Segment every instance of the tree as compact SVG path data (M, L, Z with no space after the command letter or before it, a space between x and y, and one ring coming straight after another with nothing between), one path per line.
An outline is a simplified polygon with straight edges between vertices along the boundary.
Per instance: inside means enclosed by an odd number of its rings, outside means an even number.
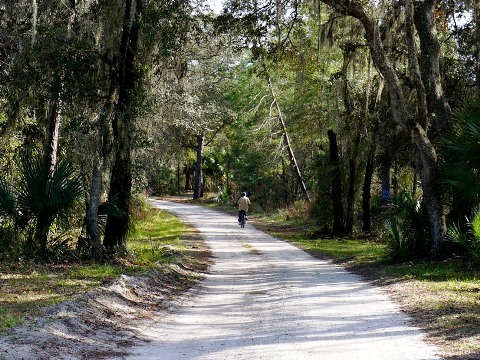
M136 124L145 101L144 97L147 74L141 67L141 59L145 60L153 68L152 61L158 61L172 55L182 41L187 28L188 16L185 15L188 8L186 1L180 0L165 4L152 3L141 0L126 0L124 10L123 26L118 54L118 98L112 125L114 140L114 160L110 182L109 195L109 201L114 201L120 212L127 215L121 217L109 215L107 221L105 233L104 244L108 249L117 246L123 246L129 227L129 205L132 188L132 163L133 141L136 128ZM175 21L164 22L168 18Z
M387 57L380 36L380 32L375 20L361 3L356 1L339 1L321 0L326 4L343 14L351 16L359 20L364 27L366 37L374 63L380 73L384 76L389 93L392 115L395 122L402 127L412 136L421 160L422 165L421 174L424 199L427 209L432 238L431 256L436 259L442 255L442 241L446 231L445 218L438 185L438 160L436 151L427 134L428 125L421 113L417 119L412 119L408 116L404 94L398 77ZM410 49L411 56L416 56Z
M332 190L331 191L333 203L333 235L344 235L346 231L345 227L344 210L343 205L341 173L339 162L339 158L337 141L336 134L332 130L328 130L330 162L332 176L331 181Z
M132 182L131 164L132 144L132 138L136 116L135 101L140 81L137 61L140 32L140 19L143 14L143 1L126 0L124 12L124 22L119 53L118 80L119 94L116 112L112 123L115 148L114 162L110 181L109 196L110 201L115 198L118 208L125 214L129 214L129 206ZM105 247L110 248L123 245L127 234L129 225L127 216L121 217L109 216L107 220L104 242Z

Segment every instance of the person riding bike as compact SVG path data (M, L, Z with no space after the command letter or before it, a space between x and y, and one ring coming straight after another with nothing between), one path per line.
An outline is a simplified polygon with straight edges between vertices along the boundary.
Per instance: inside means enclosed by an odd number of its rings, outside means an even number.
M242 195L237 202L239 210L239 214L238 221L240 224L241 220L241 214L243 210L245 213L245 218L246 220L246 215L248 211L248 208L251 203L245 192L242 192L241 195Z

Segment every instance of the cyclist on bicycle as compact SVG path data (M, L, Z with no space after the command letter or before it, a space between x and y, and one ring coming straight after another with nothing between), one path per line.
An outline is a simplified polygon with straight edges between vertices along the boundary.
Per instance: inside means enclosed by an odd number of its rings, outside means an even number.
M241 212L244 211L245 213L245 220L246 218L246 213L248 212L248 208L251 203L245 192L242 192L241 195L242 195L237 202L239 210L239 216L238 221L240 224L241 220Z

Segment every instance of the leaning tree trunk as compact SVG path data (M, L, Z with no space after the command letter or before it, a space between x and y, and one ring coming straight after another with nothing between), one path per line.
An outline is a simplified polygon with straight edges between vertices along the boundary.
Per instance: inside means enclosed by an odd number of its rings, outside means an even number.
M432 238L431 257L436 258L441 257L443 238L446 232L445 218L439 190L437 186L437 172L438 162L435 149L427 135L426 130L419 121L408 117L406 106L406 102L400 82L394 68L387 58L380 36L379 28L374 20L359 1L335 0L321 0L325 3L340 12L358 19L362 24L365 30L365 36L369 46L372 57L377 68L384 78L389 92L391 111L394 120L412 136L422 162L422 185Z
M330 164L332 176L332 180L331 184L332 192L331 191L333 206L333 235L345 235L344 214L342 188L341 173L339 157L337 140L335 132L332 130L328 130Z
M126 0L125 11L119 57L119 93L117 107L112 126L114 139L115 153L114 162L110 181L109 200L115 203L122 216L109 215L107 219L104 242L105 247L110 248L117 246L123 246L129 227L129 206L132 184L131 155L135 116L135 101L134 97L138 86L138 74L136 63L136 58L139 42L139 28L136 20L140 17L142 10L142 2L138 0L133 4L134 0Z
M195 172L194 177L194 186L193 199L199 199L203 195L202 190L203 177L202 168L203 157L204 145L205 133L203 132L197 136L196 160Z
M282 130L283 136L283 140L287 150L291 166L294 172L297 179L298 183L301 188L303 194L308 202L310 201L310 197L307 190L306 185L299 167L293 150L288 132L286 126L284 116L276 97L270 77L268 77L268 83L272 98L277 110L279 123Z

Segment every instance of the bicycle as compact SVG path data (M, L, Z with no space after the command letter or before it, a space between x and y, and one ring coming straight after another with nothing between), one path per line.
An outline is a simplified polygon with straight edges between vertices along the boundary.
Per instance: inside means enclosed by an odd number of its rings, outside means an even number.
M239 223L242 229L243 228L245 227L245 223L247 218L246 213L243 209L242 211L241 209L239 219Z

